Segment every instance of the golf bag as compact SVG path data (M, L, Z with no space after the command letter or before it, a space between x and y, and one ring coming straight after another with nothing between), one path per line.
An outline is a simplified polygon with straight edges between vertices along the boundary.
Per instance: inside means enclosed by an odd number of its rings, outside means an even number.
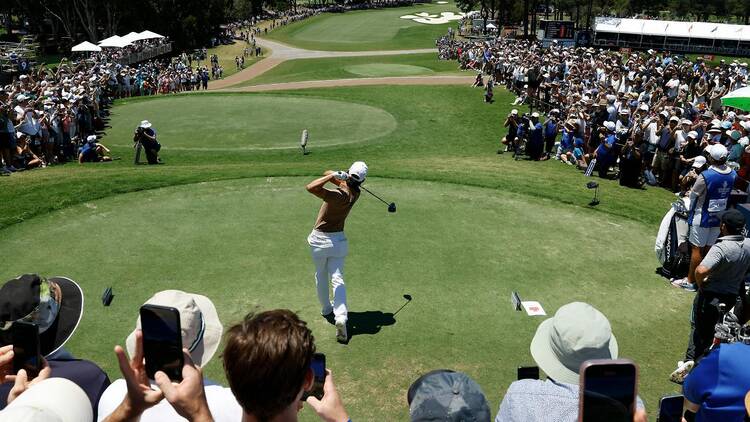
M591 177L594 170L596 166L597 160L595 157L594 159L592 159L585 171L584 175L587 177Z
M683 200L679 200L672 204L671 208L662 221L656 243L655 251L662 266L656 269L657 274L669 279L678 279L687 276L690 264L690 247L687 241L687 227L688 209ZM665 229L665 222L668 222Z

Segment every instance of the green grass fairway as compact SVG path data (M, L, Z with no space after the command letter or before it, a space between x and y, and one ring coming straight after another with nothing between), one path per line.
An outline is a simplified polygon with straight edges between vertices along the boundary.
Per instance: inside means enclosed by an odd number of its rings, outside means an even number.
M251 48L251 44L241 41L235 41L235 44L221 45L207 50L207 60L202 62L198 62L199 65L204 65L210 68L211 66L209 59L211 55L216 54L219 58L219 63L224 69L223 76L227 77L238 72L234 58L242 55L245 48ZM254 55L245 58L245 68L262 59L263 57L259 58L253 54ZM263 54L268 56L269 52L268 49L263 49Z
M112 145L118 147L124 147L132 144L128 137L141 116L147 116L159 129L160 138L173 140L170 147L176 150L182 149L228 151L244 149L298 148L302 129L308 129L311 135L310 144L318 147L371 140L388 134L396 128L397 123L392 115L381 109L370 106L341 101L297 97L243 96L226 96L220 101L207 101L204 96L188 96L164 98L148 101L130 101L117 108L112 123L112 133L116 140ZM221 115L220 119L203 119L206 113ZM205 133L205 137L189 137L184 134Z
M286 61L253 79L242 83L238 86L258 85L262 84L319 80L326 80L371 77L455 75L466 74L457 70L456 62L437 60L437 53L420 54L332 58L314 59L300 59Z
M333 327L320 317L312 276L313 269L306 240L320 202L303 190L308 178L253 178L227 182L207 183L133 193L75 206L6 230L4 274L16 274L31 268L46 274L65 274L81 282L89 299L80 331L69 346L77 355L92 357L114 375L118 369L111 348L133 329L138 305L158 290L174 288L203 293L214 299L225 327L249 311L282 307L293 309L311 324L320 351L326 353L352 417L361 420L406 420L407 411L404 396L409 383L429 369L447 367L465 371L478 380L495 410L516 366L532 363L527 346L540 320L512 311L508 298L510 290L518 290L524 298L541 300L548 312L572 300L585 300L607 311L623 354L641 363L641 390L654 406L658 394L674 390L660 370L673 362L665 350L680 350L683 337L664 335L662 324L687 318L678 311L689 297L654 280L650 227L525 196L450 184L374 179L368 185L379 193L398 202L399 212L389 215L382 204L363 195L346 227L351 247L346 269L353 336L348 347L335 344ZM112 307L104 308L96 299L106 286L112 286L116 296ZM542 225L528 225L529 221L576 221L579 225L561 224L551 231ZM206 369L211 379L224 380L218 358ZM403 304L402 294L411 294L415 300L394 317L393 313ZM610 277L595 268L619 269ZM588 236L592 232L607 233L607 237Z
M586 206L593 193L584 186L591 179L558 162L514 161L509 154L495 154L512 97L500 88L494 104L483 103L483 90L462 86L362 86L263 94L196 94L117 102L104 143L123 159L110 163L56 166L0 178L0 252L4 258L0 281L27 272L69 276L81 282L86 294L86 314L69 347L73 353L103 365L113 379L119 377L112 349L133 327L138 306L158 289L175 288L204 293L213 299L226 326L249 311L283 307L297 311L310 323L354 421L405 421L407 387L420 373L440 367L465 371L479 381L495 411L518 366L532 364L528 344L541 320L511 310L509 292L517 289L524 299L540 301L550 315L562 304L577 300L591 302L610 318L624 356L637 360L641 371L640 389L650 414L655 415L659 397L679 390L666 379L686 347L692 295L673 288L654 274L653 242L660 219L675 196L661 189L629 190L599 178L601 204L593 209ZM348 346L335 344L333 327L319 318L306 239L320 204L303 186L327 169L342 169L362 158L371 166L367 187L399 206L397 214L386 213L386 206L364 193L346 226L351 248L346 265L354 336ZM132 130L144 117L154 122L163 145L161 166L132 166ZM304 156L296 148L303 124L310 129L310 155ZM113 307L103 308L98 300L105 286L115 287ZM207 369L208 376L223 381L218 358ZM406 293L415 300L394 317ZM303 410L305 422L315 420L309 409ZM323 144L334 137L350 143Z
M279 28L269 33L268 37L297 47L314 50L345 51L388 50L430 48L435 46L435 39L447 32L448 26L455 26L455 22L437 25L420 24L406 19L400 19L400 16L422 12L433 14L450 11L457 12L455 5L424 4L411 7L401 7L376 10L353 11L344 13L329 13L320 15Z

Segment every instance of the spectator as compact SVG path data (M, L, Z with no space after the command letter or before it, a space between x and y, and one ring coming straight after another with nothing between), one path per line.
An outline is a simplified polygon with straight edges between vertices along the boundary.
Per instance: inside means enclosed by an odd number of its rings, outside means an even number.
M315 349L314 339L305 322L299 319L296 314L288 310L271 310L254 315L249 313L243 321L228 330L223 358L225 372L232 391L244 410L245 422L268 421L294 422L298 420L298 413L302 408L303 394L311 389L313 381L313 373L310 365ZM327 370L322 401L310 396L306 400L321 420L328 422L347 422L349 418L335 387L331 371Z
M89 422L93 420L90 404L83 390L74 383L63 378L48 378L40 376L30 383L22 386L17 382L13 394L13 398L7 408L0 412L0 421L47 422L51 421L70 422Z
M743 421L748 414L744 402L750 388L750 367L747 363L750 355L750 345L739 343L723 344L718 348L711 351L687 377L683 386L683 394L685 398L685 409L696 414L695 421Z
M105 154L109 154L110 150L103 145L97 142L97 135L91 135L87 138L87 142L81 147L78 159L79 163L89 162L112 161L112 158Z
M579 369L585 361L593 359L617 359L619 355L619 347L608 320L603 314L587 303L575 302L562 306L553 317L546 320L539 325L530 347L532 356L539 367L547 376L547 380L517 380L510 385L500 406L495 422L511 422L548 421L552 422L577 421L579 406ZM638 397L636 420L646 420L643 404Z
M750 241L744 236L745 228L745 219L743 214L734 208L725 212L721 219L720 231L721 235L695 270L695 277L698 288L698 293L693 305L693 322L684 361L678 362L678 367L672 374L671 379L676 382L681 382L689 370L707 354L714 338L715 326L719 321L720 315L717 306L720 302L731 310L740 295L744 296L744 283L745 275L750 268Z
M143 120L136 129L134 136L134 146L136 149L136 164L138 164L139 148L142 147L146 155L148 164L160 164L161 160L159 156L159 153L161 146L156 137L156 130L152 128L152 124L147 120Z
M26 274L2 284L0 288L0 326L7 326L14 321L22 321L36 324L39 328L40 352L46 360L51 376L69 379L84 390L89 399L92 414L96 415L96 409L100 397L109 384L109 380L106 374L92 362L76 359L64 348L65 343L72 337L82 317L83 311L83 292L75 281L62 277L46 279L35 274ZM3 383L0 387L0 409L10 401L11 386ZM4 372L0 370L0 380Z
M156 293L145 304L174 307L179 310L183 345L188 352L186 360L187 371L197 371L200 375L200 368L206 365L217 351L223 329L214 305L207 297L175 290L167 290ZM126 343L128 354L131 358L129 362L125 356L125 352L118 346L115 350L124 377L113 382L103 394L99 403L99 421L114 413L116 417L121 417L122 413L126 413L130 398L128 392L134 382L147 389L170 382L166 380L148 380L145 375L145 368L141 344L142 338L140 316L136 323L136 329L128 336ZM204 395L211 413L215 421L236 421L240 419L242 411L228 388L222 387L207 379L203 379ZM165 421L174 420L178 415L178 410L173 407L169 401L162 401L160 396L156 396L138 408L141 421Z
M487 422L491 421L491 416L488 403L480 386L473 380L465 374L448 370L436 370L427 373L416 380L409 388L407 395L407 401L409 405L410 421L415 422L440 421L449 422L453 421L458 422L464 421Z

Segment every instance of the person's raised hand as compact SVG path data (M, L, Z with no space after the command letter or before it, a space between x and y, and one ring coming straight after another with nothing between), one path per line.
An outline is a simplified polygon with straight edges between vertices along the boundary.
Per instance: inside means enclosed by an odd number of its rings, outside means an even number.
M151 388L145 368L142 341L143 335L141 330L136 330L135 335L135 349L133 355L129 362L124 349L120 346L116 346L114 350L117 358L120 369L127 386L127 394L124 400L124 404L129 412L139 415L144 411L160 402L163 397L162 391L155 391Z
M178 414L192 422L208 422L213 420L207 401L204 388L201 368L195 365L187 349L183 349L184 358L184 362L182 370L182 381L178 384L172 382L164 372L158 371L155 376L155 381L167 400L172 406Z
M338 392L336 391L331 371L326 368L326 376L323 389L324 393L323 398L320 400L313 396L308 397L306 401L320 418L327 422L347 422L349 418Z
M33 380L29 380L26 370L22 369L13 377L8 377L8 379L13 378L14 384L8 395L7 402L9 404L13 401L20 395L34 385L50 377L51 370L46 361L43 361L43 368Z
M0 348L0 383L7 382L6 377L12 374L13 366L13 360L14 354L13 349L13 345L7 345Z

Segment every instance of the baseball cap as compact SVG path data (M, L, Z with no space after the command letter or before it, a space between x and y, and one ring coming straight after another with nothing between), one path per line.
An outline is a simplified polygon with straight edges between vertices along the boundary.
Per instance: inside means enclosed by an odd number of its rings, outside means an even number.
M364 182L367 176L368 171L368 167L365 162L361 161L356 161L349 167L348 173L353 180L360 183Z
M178 310L180 317L181 334L183 347L187 348L193 361L201 367L205 366L211 359L217 350L222 336L223 328L218 316L215 305L207 297L178 290L165 290L157 293L144 303L147 304L172 307ZM135 330L126 338L126 346L128 353L132 358L135 352ZM141 321L139 316L136 323L136 329L141 329Z
M725 211L721 218L721 222L731 229L736 230L734 231L740 230L745 227L746 220L744 216L741 212L736 209L732 208Z
M722 129L726 130L730 129L732 125L731 122L727 121L722 121L721 124L720 123Z
M411 422L444 421L462 421L491 422L491 413L485 395L478 384L464 373L444 369L429 372L417 379L409 388L407 395Z
M539 118L540 116L538 112L533 112L531 115L532 118Z
M605 121L604 124L605 128L610 131L614 131L616 127L615 123L614 123L610 121Z
M574 302L565 305L558 309L554 316L542 322L539 326L531 343L530 350L533 358L537 364L548 376L556 381L577 385L579 384L579 370L582 363L592 359L616 359L618 355L618 344L615 337L612 333L610 323L602 313L589 304L580 302Z
M18 94L20 95L16 96L16 100L20 102L25 101L29 98L27 96L23 94Z
M707 161L705 157L701 155L697 156L696 156L694 162L693 160L692 167L695 168L699 168L703 167L706 163Z
M52 277L47 279L36 274L24 274L3 284L0 288L0 327L12 322L19 321L27 322L36 324L39 328L40 352L43 356L47 356L55 352L67 342L77 328L83 313L83 294L79 285L74 281L65 277Z
M671 122L678 122L680 121L679 117L675 116L673 116L668 120Z
M91 135L87 137L87 142L95 142L97 140L97 136L95 135Z
M711 146L710 147L709 153L712 159L716 160L720 160L724 159L728 156L728 152L726 147L718 143Z
M511 112L511 115L518 115L518 111L517 109L513 109Z
M735 130L727 130L726 133L731 139L735 140L739 140L740 136L741 138L741 134L739 131Z
M684 124L691 125L692 123L693 122L687 119L683 119L681 122L682 125L686 125Z
M698 131L690 131L687 136L694 139L697 139L699 135L697 132Z
M27 422L89 422L93 420L93 413L90 400L84 391L72 381L62 378L48 378L31 387L9 404L0 414L0 421Z

